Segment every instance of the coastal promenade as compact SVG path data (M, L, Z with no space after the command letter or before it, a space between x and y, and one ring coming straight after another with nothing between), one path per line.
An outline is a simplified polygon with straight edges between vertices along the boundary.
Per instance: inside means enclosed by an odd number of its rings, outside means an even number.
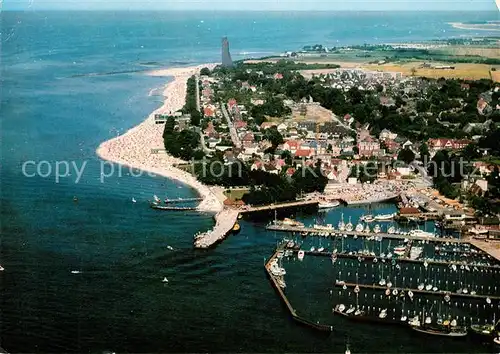
M467 241L469 242L476 247L484 252L488 254L497 260L500 261L500 242L496 241L491 241L485 242L484 240L480 240L472 238L471 238Z

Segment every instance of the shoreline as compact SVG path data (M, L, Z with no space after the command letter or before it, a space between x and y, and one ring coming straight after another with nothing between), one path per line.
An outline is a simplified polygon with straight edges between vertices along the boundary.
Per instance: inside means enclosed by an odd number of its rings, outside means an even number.
M99 145L96 151L97 156L103 160L138 169L156 175L179 181L196 190L203 200L197 207L197 211L217 213L223 209L222 201L217 196L216 192L199 181L192 175L173 166L184 161L167 154L151 154L152 149L164 149L163 136L164 125L155 123L154 118L155 114L163 114L177 111L181 109L185 103L187 79L204 67L212 67L216 64L204 64L202 65L180 68L161 69L148 72L147 75L160 77L167 76L173 77L173 81L166 84L163 90L164 101L161 107L150 113L146 119L138 125L133 127L123 134L103 142Z

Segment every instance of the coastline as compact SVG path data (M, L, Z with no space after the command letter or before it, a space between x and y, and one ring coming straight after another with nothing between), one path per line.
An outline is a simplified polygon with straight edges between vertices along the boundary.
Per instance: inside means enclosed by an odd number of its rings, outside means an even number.
M460 22L449 22L448 24L457 29L469 30L490 31L500 31L500 27L498 23L490 22L482 24L468 24Z
M152 149L164 149L163 136L164 124L155 124L154 119L155 114L172 113L182 108L185 103L185 97L188 78L199 71L203 67L214 67L215 63L202 65L180 68L163 69L151 71L146 75L155 76L173 76L173 81L166 84L163 91L164 101L161 107L154 111L142 122L121 135L101 143L96 150L97 156L104 160L140 170L160 176L177 180L196 190L203 200L197 207L198 211L218 213L223 209L223 205L216 191L200 182L192 175L173 166L184 161L167 154L151 154Z

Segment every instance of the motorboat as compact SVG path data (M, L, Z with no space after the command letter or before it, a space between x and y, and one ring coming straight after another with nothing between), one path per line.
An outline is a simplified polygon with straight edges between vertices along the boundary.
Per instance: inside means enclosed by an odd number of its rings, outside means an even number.
M153 196L154 202L159 203L161 202L161 199L156 195Z
M425 286L426 285L422 283L418 285L417 289L421 291L422 290L423 290Z
M339 304L338 306L337 304L336 310L342 313L342 311L343 313L345 309L345 305L343 304Z
M320 201L318 204L318 208L321 209L328 209L336 207L340 205L340 202L336 200L332 200L334 201Z
M302 261L305 255L305 252L303 250L299 250L298 253L297 258L298 256L298 259Z
M430 284L428 284L425 286L425 290L428 291L432 290L432 287L434 287Z
M355 307L352 306L348 309L347 309L345 313L348 314L350 314L354 312L355 311Z
M380 287L381 286L385 286L386 284L386 280L385 279L381 279L379 282Z
M389 234L395 234L396 232L396 228L394 226L390 226L387 231Z
M392 220L395 216L397 214L393 213L391 214L380 214L375 216L374 219L377 221L388 221Z
M324 247L319 247L318 250L318 252L323 252L324 251Z
M359 223L356 226L355 231L357 232L361 232L365 229L364 228L363 224Z
M381 228L380 225L376 224L373 229L374 234L375 233L379 233L381 232Z
M78 270L72 270L71 273L74 274L79 274L82 272Z
M165 276L162 281L164 283L168 283L169 282L167 278Z
M136 203L137 202L135 198L130 199L132 200L132 203Z
M369 214L369 215L362 216L360 219L362 221L369 223L375 221L375 220L374 216Z
M310 249L311 252L314 252L316 250L314 246L313 245Z
M410 289L408 292L408 297L411 299L413 299L414 294L413 293Z
M406 246L402 245L400 246L398 246L394 247L394 253L399 256L404 256L406 251Z
M423 247L421 247L413 246L410 250L410 254L409 256L411 260L415 260L419 258L423 251Z
M410 236L415 237L428 237L426 238L432 237L432 238L436 236L434 233L424 231L419 229L414 229L416 230L411 230L409 233Z

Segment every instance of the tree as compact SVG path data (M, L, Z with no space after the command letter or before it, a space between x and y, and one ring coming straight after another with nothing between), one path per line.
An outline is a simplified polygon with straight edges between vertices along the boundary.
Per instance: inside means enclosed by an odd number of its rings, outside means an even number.
M279 131L278 131L276 126L273 126L265 130L264 135L263 135L265 140L266 139L270 141L273 146L275 150L278 145L283 143L283 137Z
M200 71L200 75L206 76L210 76L211 74L210 69L206 67L203 67Z
M421 144L419 150L420 158L422 162L426 163L430 161L430 153L428 147L428 146L425 142Z
M398 160L403 161L408 164L415 160L415 155L413 151L407 148L404 149L400 150L398 154Z

